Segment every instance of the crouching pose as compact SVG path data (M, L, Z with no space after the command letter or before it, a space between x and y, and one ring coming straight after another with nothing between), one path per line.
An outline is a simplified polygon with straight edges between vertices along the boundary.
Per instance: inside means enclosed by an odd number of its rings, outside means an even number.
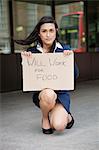
M42 118L41 122L42 126L42 132L45 134L51 134L55 131L54 130L58 131L62 131L65 129L69 129L73 126L74 122L74 119L70 112L70 97L69 92L65 90L61 90L57 91L47 88L46 88L41 91L37 91L33 92L33 101L37 107L41 108ZM22 52L21 55L24 55L30 57L32 53L57 53L62 52L66 55L69 55L71 52L70 48L68 45L60 43L58 39L58 27L56 22L53 18L53 17L48 16L43 16L35 27L32 33L24 40L16 40L16 43L23 45L28 45L34 43L36 43L35 46L31 47L28 48L27 51ZM78 69L76 65L75 64L74 71L74 78L76 79L78 75Z

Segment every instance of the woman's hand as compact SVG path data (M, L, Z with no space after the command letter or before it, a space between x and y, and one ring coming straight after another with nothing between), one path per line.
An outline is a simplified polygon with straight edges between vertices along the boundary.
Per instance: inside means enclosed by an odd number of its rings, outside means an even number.
M32 52L28 51L30 52L24 51L21 52L22 64L21 62L22 66L24 62L23 59L25 57L29 60L27 61L31 61L32 56Z
M64 50L63 52L65 56L69 55L73 53L73 51L69 50Z
M21 57L25 56L30 58L31 56L32 58L32 52L28 51L30 52L24 51L21 52Z

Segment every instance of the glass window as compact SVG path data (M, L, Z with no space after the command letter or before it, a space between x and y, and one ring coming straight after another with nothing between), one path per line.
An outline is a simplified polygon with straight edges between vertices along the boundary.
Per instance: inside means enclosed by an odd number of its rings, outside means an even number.
M25 39L28 35L29 34L33 31L34 28L40 18L46 15L50 15L51 17L51 9L50 5L38 4L31 3L25 2L15 1L14 4L14 13L13 11L14 15L14 38L17 39ZM22 50L26 50L27 48L26 46L22 46L17 44L15 44L15 52L20 52Z
M75 51L76 52L85 52L86 50L85 32L84 17L84 13L83 9L84 5L83 2L74 2L76 3L71 3L59 5L56 5L55 7L56 13L55 11L56 16L56 19L58 23L59 29L59 33L60 41L65 43L69 45L70 45L71 49Z
M88 5L88 51L91 52L99 52L99 2L95 1L96 2L89 2Z
M0 53L6 53L4 54L9 53L11 52L10 45L10 41L9 26L9 21L8 20L9 18L8 13L9 15L8 10L8 0L0 0Z

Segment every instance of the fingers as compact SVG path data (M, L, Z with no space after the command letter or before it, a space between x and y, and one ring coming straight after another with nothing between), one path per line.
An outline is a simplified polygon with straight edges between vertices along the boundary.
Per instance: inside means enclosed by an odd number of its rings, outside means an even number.
M27 57L31 57L32 55L33 54L29 51L30 52L24 51L21 52L21 57L26 56Z
M63 52L65 56L70 55L74 52L70 50L64 50Z

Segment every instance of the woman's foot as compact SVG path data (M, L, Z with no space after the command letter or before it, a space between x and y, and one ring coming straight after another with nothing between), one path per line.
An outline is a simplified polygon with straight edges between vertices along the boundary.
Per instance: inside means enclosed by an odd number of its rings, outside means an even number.
M53 129L52 128L46 129L42 128L42 132L45 134L53 134Z
M45 118L43 118L42 121L42 132L45 134L52 134L53 133L53 129L50 127L50 123L49 119Z
M71 114L70 112L69 114L69 121L66 127L66 129L70 129L74 124L74 119L72 115Z

